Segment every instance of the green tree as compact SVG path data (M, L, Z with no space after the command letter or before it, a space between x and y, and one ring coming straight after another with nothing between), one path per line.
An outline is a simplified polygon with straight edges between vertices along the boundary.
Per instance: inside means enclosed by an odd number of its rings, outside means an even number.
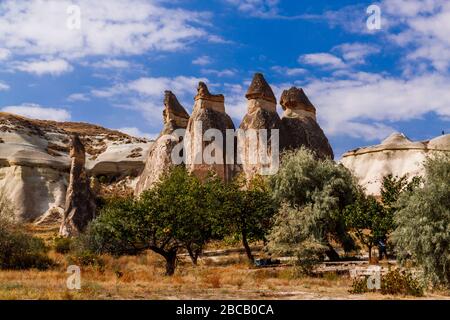
M138 200L122 199L111 202L105 206L100 215L90 226L84 241L96 253L106 252L118 255L125 254L136 254L148 248L166 259L166 275L173 275L176 268L177 254L180 249L186 249L195 263L205 244L212 237L213 215L216 211L212 211L206 196L208 191L197 178L187 173L183 167L176 167L162 177L160 182L151 189L144 192Z
M395 216L397 227L393 234L393 238L396 248L397 255L402 264L410 260L423 269L425 276L435 284L450 287L450 155L446 154L428 158L425 163L425 169L426 175L422 186L403 193L398 202L398 211Z
M347 224L355 234L359 241L367 247L369 254L369 262L372 258L372 248L376 245L378 240L386 237L393 229L393 218L389 211L385 210L382 204L377 201L375 197L371 196L366 196L361 190L358 198L354 203L346 207L345 212L345 216Z
M275 203L270 195L270 191L266 183L262 177L256 177L248 183L239 178L229 184L223 185L220 192L214 196L222 203L220 212L221 220L218 224L222 230L222 234L238 236L241 240L249 261L254 262L254 257L250 246L250 242L257 241L266 241L266 235L270 230L271 224L271 220L276 211Z
M327 247L326 254L330 260L338 260L339 256L332 245L333 241L339 243L348 251L354 248L354 243L349 233L345 222L344 209L355 201L357 194L357 183L348 169L328 159L324 160L317 159L313 152L303 149L286 153L283 157L279 172L271 178L271 182L274 198L278 204L288 206L291 218L286 220L282 218L286 212L280 211L276 219L277 223L276 229L271 234L272 248L277 246L284 247L283 241L278 242L278 235L288 231L295 225L300 228L299 237L295 237L297 246L301 246L307 242Z

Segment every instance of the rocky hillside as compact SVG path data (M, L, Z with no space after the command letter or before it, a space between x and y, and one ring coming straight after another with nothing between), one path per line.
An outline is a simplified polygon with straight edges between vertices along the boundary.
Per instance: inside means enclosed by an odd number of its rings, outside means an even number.
M70 133L78 133L86 149L86 167L90 175L98 177L106 181L125 181L132 189L144 166L151 143L144 139L135 138L120 132L85 123L60 122L34 120L7 113L0 113L0 189L12 200L18 219L32 222L52 210L64 207L67 179L70 166L69 149Z
M351 170L358 178L362 186L364 186L369 194L379 195L383 177L389 174L400 177L406 175L410 177L424 174L423 163L427 156L431 155L438 152L446 152L450 153L450 134L444 135L428 141L414 142L401 133L394 133L378 145L361 148L347 152L343 157L342 164Z

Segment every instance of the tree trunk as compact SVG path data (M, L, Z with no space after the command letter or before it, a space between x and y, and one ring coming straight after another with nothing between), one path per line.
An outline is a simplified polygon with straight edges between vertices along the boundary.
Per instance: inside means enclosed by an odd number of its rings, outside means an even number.
M372 246L368 246L369 254L369 263L373 262L372 261Z
M191 246L187 246L187 250L192 262L194 266L197 266L198 264L198 258L200 254L199 250L192 250Z
M329 259L331 261L335 261L339 260L339 256L338 254L331 245L328 245L329 251L328 249L325 253Z
M176 266L177 251L172 251L165 254L164 257L166 260L166 276L173 276L175 272Z
M254 258L252 254L251 249L248 242L247 236L245 232L243 232L242 235L242 239L243 245L245 249L248 258L252 263L254 262Z

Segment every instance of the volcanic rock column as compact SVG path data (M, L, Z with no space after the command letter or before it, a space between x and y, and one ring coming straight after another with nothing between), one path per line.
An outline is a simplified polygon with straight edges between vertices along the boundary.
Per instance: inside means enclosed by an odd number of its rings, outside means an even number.
M205 83L200 82L198 86L198 93L196 97L193 112L189 120L185 138L186 156L186 167L188 171L193 173L198 177L203 180L210 174L215 174L226 182L231 180L234 174L235 167L234 162L235 154L234 125L231 118L226 114L224 105L225 99L223 95L212 95L209 91ZM232 132L231 140L226 138L229 137Z
M78 135L74 133L71 137L71 144L70 149L71 165L69 183L66 195L66 201L63 221L60 230L60 236L73 237L78 235L85 230L90 221L95 218L96 209L95 198L90 188L90 180L86 173L85 164L85 149Z
M164 104L165 108L163 114L164 127L159 136L150 149L146 165L140 177L135 190L135 194L139 195L144 191L152 187L159 179L163 173L168 171L172 166L181 163L177 163L178 158L184 163L184 156L182 146L178 144L182 142L184 135L179 129L186 129L189 119L189 115L171 91L166 91L165 94ZM176 147L177 145L181 147L178 153ZM173 152L176 153L176 157L171 156Z
M247 113L243 119L240 128L245 135L245 140L239 138L240 146L240 153L242 164L242 170L248 182L257 174L262 174L262 168L268 169L272 164L272 151L274 157L279 157L279 150L281 121L276 109L277 103L275 96L271 88L261 73L256 73L246 95L248 102L248 108ZM261 135L265 135L267 143L263 140ZM273 130L278 130L278 135L275 135Z
M283 108L284 112L281 120L282 124L284 141L283 145L285 149L298 149L303 146L314 151L320 158L334 158L333 151L326 136L316 120L316 109L301 88L292 87L292 88L283 92L280 102Z

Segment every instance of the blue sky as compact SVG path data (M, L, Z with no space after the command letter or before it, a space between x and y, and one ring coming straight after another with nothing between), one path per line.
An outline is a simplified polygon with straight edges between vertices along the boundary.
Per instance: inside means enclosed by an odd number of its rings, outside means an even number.
M173 90L188 111L192 109L196 86L199 80L206 81L214 92L225 94L227 111L238 126L246 110L245 92L254 72L263 72L279 98L282 90L294 85L303 87L317 109L319 121L330 140L337 156L353 148L377 143L393 131L402 131L413 140L425 140L450 131L450 1L440 0L333 1L315 0L212 0L208 1L118 0L99 1L79 0L41 0L19 1L5 0L0 2L0 109L42 119L84 121L148 137L156 136L161 128L164 90ZM365 11L374 3L381 9L381 30L369 30L366 23L370 15Z

